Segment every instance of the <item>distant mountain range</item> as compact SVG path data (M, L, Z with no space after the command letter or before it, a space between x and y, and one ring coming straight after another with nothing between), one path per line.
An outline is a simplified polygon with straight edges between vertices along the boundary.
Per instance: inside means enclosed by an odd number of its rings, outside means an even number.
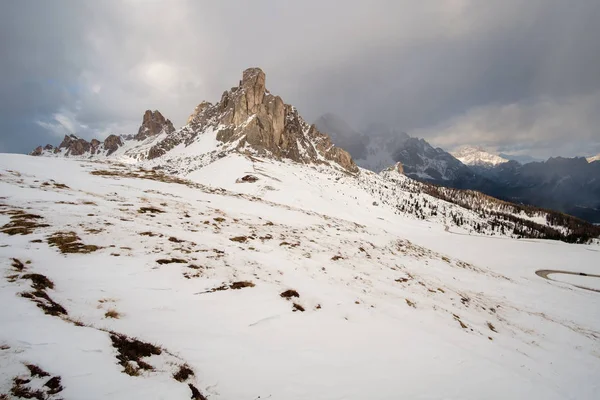
M460 189L473 189L504 200L558 210L595 223L600 223L600 155L588 158L551 158L545 161L525 162L534 158L526 156L515 156L491 153L480 147L468 146L460 149L452 154L440 148L435 148L423 139L411 137L406 133L381 126L373 125L361 132L351 127L339 117L332 114L326 114L314 122L321 131L329 133L334 143L349 151L359 166L379 172L383 166L396 162L400 162L406 175L417 180Z

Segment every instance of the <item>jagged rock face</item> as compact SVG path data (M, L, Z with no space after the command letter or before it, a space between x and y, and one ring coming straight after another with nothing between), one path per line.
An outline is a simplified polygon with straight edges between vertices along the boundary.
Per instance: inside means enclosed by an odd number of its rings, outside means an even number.
M164 116L158 111L153 111L147 110L144 114L142 124L139 129L137 135L133 138L139 141L144 140L149 137L158 135L163 131L169 134L174 132L175 130L170 120L164 118Z
M42 146L38 146L29 154L33 156L38 156L42 155L43 150Z
M104 149L107 150L107 155L109 155L115 152L119 147L123 145L123 141L122 141L121 137L120 137L113 134L107 137L104 142Z
M207 102L198 105L188 120L188 125L175 134L152 147L147 155L149 159L161 156L180 143L191 143L197 135L211 127L217 131L216 140L233 145L240 151L251 149L260 155L284 158L303 163L324 163L335 162L349 172L357 172L358 168L354 163L349 153L333 145L329 137L319 132L315 126L311 126L302 119L295 108L284 103L280 97L272 95L266 88L266 76L260 68L251 68L244 71L242 79L239 85L223 93L221 101L213 105Z
M65 155L79 156L89 151L92 147L90 143L85 140L78 137L74 135L65 135L64 139L59 146L59 149L66 149Z

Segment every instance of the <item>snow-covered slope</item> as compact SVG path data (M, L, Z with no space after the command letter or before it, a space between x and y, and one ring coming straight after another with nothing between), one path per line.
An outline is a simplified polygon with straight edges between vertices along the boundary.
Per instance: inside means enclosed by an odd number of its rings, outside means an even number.
M495 236L471 234L469 227L443 224L442 210L461 212L464 219L481 217L430 196L401 189L413 181L391 169L379 175L362 170L356 177L336 168L234 153L221 157L193 156L183 163L185 145L167 163L147 159L136 164L6 155L0 156L0 265L3 270L0 319L0 394L35 392L48 399L154 398L159 399L296 399L489 398L594 399L600 389L597 378L600 367L600 298L596 292L575 287L600 288L592 277L571 282L562 275L535 275L536 270L561 270L597 274L600 256L597 245L571 245L556 241L516 240L496 232ZM216 138L207 134L196 146L195 154L211 154ZM424 217L407 209L414 204ZM163 175L152 166L171 172Z
M510 161L497 155L489 152L480 147L470 146L464 146L451 154L464 164L469 166L490 167L496 166L500 164Z

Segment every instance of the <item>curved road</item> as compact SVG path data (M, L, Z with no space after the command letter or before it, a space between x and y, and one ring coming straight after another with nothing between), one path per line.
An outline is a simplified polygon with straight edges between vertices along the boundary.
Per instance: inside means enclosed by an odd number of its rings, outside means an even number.
M578 288L591 291L598 292L600 293L600 290L577 285L568 282L560 281L555 280L550 278L549 275L554 274L564 274L581 276L593 278L600 278L600 275L583 273L574 272L570 271L556 270L536 270L535 274L545 279L558 282L565 283L569 284Z

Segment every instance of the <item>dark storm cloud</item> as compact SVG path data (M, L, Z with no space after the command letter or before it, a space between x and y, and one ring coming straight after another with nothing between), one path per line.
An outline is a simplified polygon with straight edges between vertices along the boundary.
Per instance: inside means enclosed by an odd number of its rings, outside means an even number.
M534 151L542 156L555 154L574 155L600 152L600 80L599 3L595 0L557 1L553 0L455 1L313 1L293 2L271 1L111 1L11 1L5 3L0 19L0 151L27 151L39 143L57 142L63 134L72 132L88 138L135 131L145 108L158 109L180 126L199 101L217 101L222 91L236 84L244 68L258 65L266 71L268 88L299 108L309 121L326 112L335 112L359 128L379 121L449 148L468 143L485 145L499 150Z

